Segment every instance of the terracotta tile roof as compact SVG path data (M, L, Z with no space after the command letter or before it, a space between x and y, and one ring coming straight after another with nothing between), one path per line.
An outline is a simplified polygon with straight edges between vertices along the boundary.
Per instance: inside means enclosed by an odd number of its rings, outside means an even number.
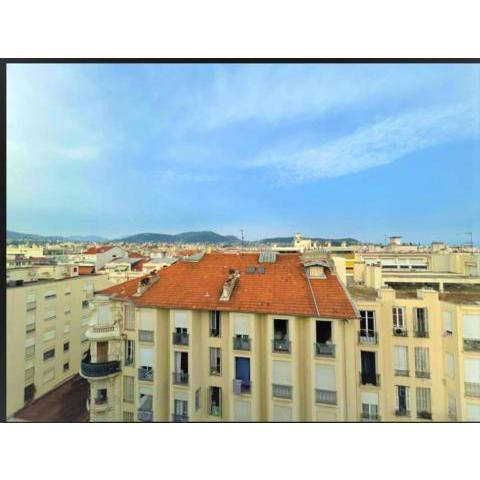
M143 255L139 254L141 253L134 252L130 252L129 250L128 254L128 258L143 258Z
M103 253L113 248L112 246L102 246L98 247L90 247L82 253L87 254L94 254Z
M89 275L93 273L94 273L95 267L96 266L79 266L79 275Z
M102 294L115 294L119 298L129 298L138 306L154 306L168 308L175 308L285 314L339 318L356 318L355 311L347 295L336 276L327 272L325 279L312 279L311 283L318 308L318 316L300 256L296 254L278 254L276 262L260 264L258 254L248 254L238 255L215 253L205 255L199 262L180 261L159 272L157 281L139 297L131 297L136 291L139 279L132 280L103 290ZM223 302L219 301L225 280L231 269L240 270L240 275L229 301ZM247 266L257 267L261 266L265 267L265 273L246 273Z
M134 271L142 271L144 263L148 262L151 259L148 257L144 257L146 258L143 258L138 262L136 264L132 265L131 269Z

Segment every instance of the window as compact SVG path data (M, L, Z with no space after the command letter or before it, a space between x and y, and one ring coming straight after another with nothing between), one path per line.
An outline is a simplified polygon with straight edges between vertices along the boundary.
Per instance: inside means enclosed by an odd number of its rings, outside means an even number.
M65 372L69 370L69 362L67 362L63 364L63 371Z
M71 287L69 286L67 286L65 291L65 295L67 296L71 294ZM76 271L75 269L74 271Z
M273 352L290 352L290 343L289 336L288 319L273 319Z
M394 365L395 375L404 376L409 376L408 361L408 350L406 346L394 346Z
M54 379L55 375L55 371L53 368L48 370L43 373L43 383L47 383Z
M27 295L26 306L26 310L28 311L32 311L36 309L36 296L34 292Z
M431 392L430 388L418 387L416 389L417 417L419 418L430 419L432 418L431 411Z
M480 405L476 404L467 404L467 417L468 421L480 422Z
M125 308L125 329L128 330L134 330L135 328L135 309L133 305L126 305Z
M425 378L430 378L429 359L429 349L425 347L415 347L415 371L416 377Z
M200 409L201 405L201 390L202 389L198 388L195 393L195 410L197 411Z
M222 415L221 402L221 388L219 387L213 386L209 388L209 415L216 416L220 417Z
M221 316L219 311L213 311L211 312L210 323L210 336L213 337L220 337L220 322Z
M449 335L453 334L453 317L452 312L448 311L444 311L443 314L443 329L444 335Z
M394 334L399 335L403 335L406 331L406 326L404 308L402 307L393 307L393 324Z
M128 366L133 366L135 362L134 363L135 358L134 341L132 340L126 340L125 343L125 365Z
M134 413L132 412L124 411L123 414L123 422L134 422Z
M450 420L456 421L457 418L456 413L456 399L454 395L450 394L448 394L448 415Z
M184 400L176 399L174 399L174 413L173 420L177 422L187 421L188 419L188 401Z
M452 379L454 378L454 357L452 354L448 353L447 352L445 356L446 362L446 372L448 377Z
M69 342L65 342L63 346L64 353L66 351L69 351Z
M64 314L67 315L69 315L71 312L71 307L70 305L66 305L64 310Z
M82 309L88 309L89 305L89 301L87 300L82 300Z
M376 344L377 342L376 324L375 317L375 311L360 310L360 330L359 335L361 343L367 343Z
M399 416L405 415L409 415L410 413L409 387L405 386L396 386L396 414Z
M315 367L315 399L316 403L322 404L337 405L336 379L336 373L334 365L325 365L317 364Z
M414 308L414 315L415 335L418 337L428 337L428 317L426 308Z
M70 331L70 323L65 323L64 326L64 334L68 334Z
M43 353L43 359L44 361L49 359L54 358L55 354L55 348L48 350Z
M123 398L124 402L131 403L135 402L134 401L134 377L132 376L124 376L124 382L123 386L124 390L124 394Z
M367 421L378 421L379 419L378 397L378 393L370 392L361 392L361 401L362 411L361 416L362 420Z
M25 354L25 358L28 359L33 358L35 354L35 345L31 345L27 347L26 346Z
M220 375L221 373L221 349L219 348L210 348L210 374L213 375Z
M31 401L32 400L33 400L35 392L35 388L34 384L29 384L31 385L27 385L24 389L24 402L26 403Z
M100 405L104 404L108 402L107 393L107 389L98 389L97 392L95 399L95 403L96 405Z
M53 290L52 290L45 293L45 300L52 300L56 298L56 292Z
M33 381L34 379L35 370L33 366L25 370L25 382Z
M45 314L44 320L47 321L48 321L52 320L56 318L56 313L55 309L50 309L46 311Z

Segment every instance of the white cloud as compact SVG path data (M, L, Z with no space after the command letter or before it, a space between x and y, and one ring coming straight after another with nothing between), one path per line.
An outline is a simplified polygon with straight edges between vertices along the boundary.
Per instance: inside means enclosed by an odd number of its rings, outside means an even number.
M431 146L457 140L480 137L480 115L471 106L453 105L451 106L417 110L389 117L360 129L351 134L325 144L308 147L290 146L282 149L278 148L262 153L256 158L245 165L248 167L267 167L281 182L305 182L322 178L335 177L371 168L392 162L412 152Z

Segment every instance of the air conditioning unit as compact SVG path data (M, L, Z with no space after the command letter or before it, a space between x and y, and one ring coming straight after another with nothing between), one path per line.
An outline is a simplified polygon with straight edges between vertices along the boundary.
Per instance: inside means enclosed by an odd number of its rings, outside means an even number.
M400 328L396 328L395 331L396 334L401 335L403 332L404 331Z

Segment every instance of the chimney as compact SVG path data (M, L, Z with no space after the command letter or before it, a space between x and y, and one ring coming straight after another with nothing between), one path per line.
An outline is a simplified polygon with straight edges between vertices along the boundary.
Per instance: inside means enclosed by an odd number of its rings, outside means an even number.
M235 286L239 277L240 277L240 273L238 270L234 271L235 270L230 270L230 272L227 278L224 283L223 290L219 300L222 301L229 301L230 298L233 292Z

